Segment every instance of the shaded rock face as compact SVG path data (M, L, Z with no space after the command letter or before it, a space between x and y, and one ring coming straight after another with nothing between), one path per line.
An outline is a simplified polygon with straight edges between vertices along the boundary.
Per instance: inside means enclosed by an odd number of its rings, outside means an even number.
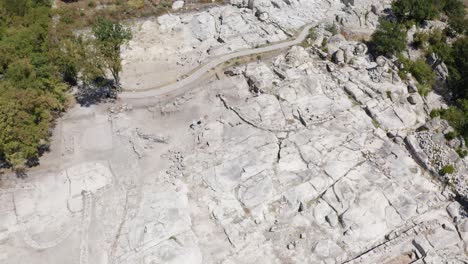
M354 5L354 2L356 1L352 0L341 0L342 3L346 5Z

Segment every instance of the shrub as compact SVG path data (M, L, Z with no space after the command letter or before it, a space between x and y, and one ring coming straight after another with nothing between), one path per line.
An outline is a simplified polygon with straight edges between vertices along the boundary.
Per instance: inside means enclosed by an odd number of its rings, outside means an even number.
M325 50L323 51L327 50L328 40L328 38L324 37L322 41L321 46L322 50Z
M325 29L330 32L333 34L331 35L335 35L339 33L338 28L335 24L332 24L328 25Z
M3 0L3 6L8 15L24 16L26 14L27 10L27 0Z
M456 151L459 156L459 157L463 159L464 158L468 155L468 150L460 148L457 148Z
M418 84L417 86L418 90L418 92L421 96L426 97L432 89L433 88L427 85Z
M386 91L386 95L388 99L392 100L392 95L391 91Z
M460 135L455 131L452 131L447 133L444 136L446 139L447 140L449 141L454 139Z
M447 43L447 39L445 35L441 30L437 29L436 29L429 35L429 39L428 40L429 44L428 53L433 53L437 54L439 58L447 64L449 64L453 63L453 60L452 49Z
M307 36L304 40L301 45L304 47L306 47L310 45L308 44L314 42L317 38L317 34L315 28L310 28Z
M420 23L425 20L433 19L438 15L439 11L436 6L437 0L397 0L392 3L392 10L399 20L404 22L412 20L417 21L415 22Z
M451 67L449 82L449 86L453 93L456 99L468 99L468 38L465 36L456 41L453 45L452 55L453 57L453 63L450 65ZM468 111L468 106L467 106L465 111Z
M315 41L317 38L317 34L315 28L310 28L309 31L307 38L313 41Z
M459 101L458 105L459 107L454 106L450 106L448 109L441 111L441 117L447 121L456 131L464 137L465 141L468 141L468 100L461 100L463 101Z
M451 174L455 172L455 168L451 165L447 165L443 167L439 172L439 174L443 176L447 174Z
M417 48L424 48L427 46L429 39L429 35L423 32L418 32L414 34L413 46Z
M89 8L95 8L96 6L96 2L92 0L88 1L88 4L87 4Z
M432 109L434 110L431 110L430 115L431 118L435 118L440 116L441 115L440 110L436 109Z
M430 66L426 63L424 59L420 58L415 61L412 61L402 56L399 56L399 61L405 66L403 71L410 72L413 76L419 83L418 88L420 93L425 89L431 89L435 81L435 75Z
M465 9L464 5L461 1L457 0L445 0L443 1L444 3L443 10L447 15L449 19L449 26L456 32L462 34L464 33L467 27L467 20L465 17L466 12Z
M406 47L406 29L402 26L396 22L392 22L384 20L380 20L380 24L375 32L372 36L372 39L370 45L371 50L377 55L383 55L387 56L396 55L403 51Z
M425 61L425 60L420 58L415 61L410 63L409 65L409 69L408 69L418 82L423 85L430 87L434 84L435 79L435 75L431 68Z
M128 5L133 8L137 9L141 9L142 8L145 6L145 1L143 0L130 0L129 2L128 0Z

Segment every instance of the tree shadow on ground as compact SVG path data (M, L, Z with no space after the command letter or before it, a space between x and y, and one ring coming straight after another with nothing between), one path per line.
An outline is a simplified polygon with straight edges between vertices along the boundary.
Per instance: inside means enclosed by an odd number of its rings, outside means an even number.
M79 86L77 93L75 95L76 101L82 106L88 107L94 105L116 99L117 97L117 89L112 80L104 79L99 79L94 81L90 84L85 86L83 85Z

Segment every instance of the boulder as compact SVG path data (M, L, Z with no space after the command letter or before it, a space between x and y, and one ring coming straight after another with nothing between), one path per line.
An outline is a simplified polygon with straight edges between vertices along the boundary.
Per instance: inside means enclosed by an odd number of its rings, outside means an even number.
M410 104L414 105L418 105L422 104L422 99L420 95L418 94L414 94L410 95L407 99Z
M180 17L178 16L173 15L169 14L159 16L157 20L159 25L159 28L162 33L166 33L170 32L174 28L181 23Z
M265 21L269 18L269 14L265 12L263 12L258 15L258 19L261 21Z
M427 57L426 61L429 65L433 66L435 64L439 61L439 59L437 55L438 54L432 53Z
M380 15L380 12L381 14L383 8L382 8L381 4L377 3L378 4L372 4L371 7L371 12L375 14L376 15Z
M380 56L376 58L376 62L379 67L384 67L386 64L387 60L384 56Z
M449 76L449 72L447 67L445 63L443 61L434 68L434 71L438 77L439 79L443 80L447 80L448 76Z
M178 0L179 1L175 1L172 6L173 11L174 10L178 10L181 9L184 5L184 1Z
M327 47L330 54L332 54L336 52L341 47L347 46L348 44L348 42L340 33L329 38L328 41Z
M353 47L352 49L352 47L348 47L344 52L344 59L346 64L349 64L354 57Z
M422 99L420 95L418 94L413 94L409 96L408 95L408 99L407 97L409 103L413 105L417 105L422 104Z
M247 65L245 75L248 79L248 81L251 91L255 93L264 93L271 88L273 84L273 80L275 79L275 75L271 69L264 63L252 63Z
M367 45L366 45L363 43L359 43L355 45L354 52L355 55L364 55L366 54L368 50Z
M190 24L194 37L201 41L207 40L214 37L217 33L216 29L215 20L213 16L208 13L205 12L197 15L193 17L190 23Z
M341 64L340 65L345 63L345 61L344 52L340 49L338 50L334 53L332 57L333 61L337 64Z
M418 89L415 83L411 82L407 85L408 93L417 93L418 91Z

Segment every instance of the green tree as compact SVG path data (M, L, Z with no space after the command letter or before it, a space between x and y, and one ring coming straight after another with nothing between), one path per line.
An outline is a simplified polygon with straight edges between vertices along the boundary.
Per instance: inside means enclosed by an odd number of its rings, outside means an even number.
M120 50L122 45L126 44L132 37L131 32L129 29L120 23L111 21L104 19L98 19L93 28L93 32L96 39L96 45L100 52L106 69L110 71L114 80L116 86L120 90L120 79L119 75L121 70L122 70Z
M449 79L449 86L453 92L456 98L461 99L466 99L468 102L468 41L468 37L464 36L456 41L453 45L452 56L454 60L453 64L450 66L457 71L452 70ZM465 110L468 111L468 105Z
M420 23L425 20L433 19L437 16L439 12L438 7L437 9L438 4L436 0L397 0L392 3L392 9L394 13L400 21L407 22L405 21L413 20Z
M449 19L449 26L458 33L463 34L468 26L468 20L464 17L466 17L466 13L464 4L461 1L457 0L446 0L442 1L444 2L443 10L447 15Z
M2 4L3 7L9 15L23 16L26 13L27 9L27 5L28 1L26 0L3 0L0 2L4 2Z
M371 50L377 55L383 55L387 56L396 55L403 51L406 47L406 29L398 23L385 20L381 20L379 25L377 29L372 36L372 39L370 45Z

